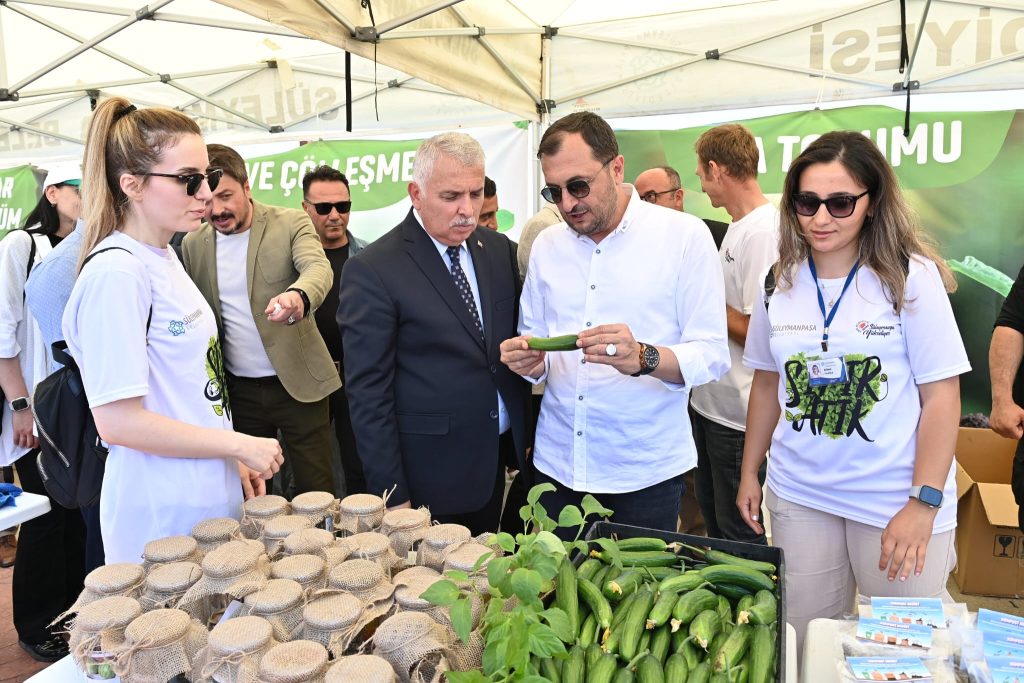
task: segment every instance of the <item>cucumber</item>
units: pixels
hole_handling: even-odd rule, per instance
[[[712,675],[710,663],[705,661],[700,663],[691,669],[690,674],[687,680],[687,683],[709,683]]]
[[[774,591],[776,586],[774,581],[763,573],[756,570],[741,566],[722,564],[718,565],[710,565],[699,572],[709,582],[717,586],[721,584],[735,585],[753,592],[764,590]]]
[[[689,633],[700,647],[707,651],[714,636],[722,631],[722,621],[717,611],[713,609],[707,609],[697,615],[689,625]]]
[[[741,663],[749,648],[752,635],[752,626],[743,624],[736,627],[729,635],[726,641],[718,651],[712,665],[712,670],[717,673],[735,668]]]
[[[602,588],[603,595],[610,601],[618,601],[632,593],[643,583],[643,578],[639,569],[631,569],[624,572],[615,578],[607,581]]]
[[[650,643],[652,631],[644,630],[641,635],[639,643],[637,647],[637,653],[650,653]]]
[[[585,679],[585,653],[583,648],[576,644],[570,649],[568,658],[562,662],[561,677],[561,683],[584,683]]]
[[[603,586],[605,582],[611,578],[608,575],[610,570],[615,569],[614,565],[604,565],[601,561],[596,558],[588,558],[591,559],[595,559],[601,565],[592,577],[585,577],[597,586]]]
[[[754,597],[754,603],[760,604],[768,602],[773,604],[777,603],[777,598],[773,592],[765,590],[761,590],[756,593]]]
[[[759,571],[768,575],[774,575],[776,572],[776,567],[773,563],[742,558],[723,551],[711,549],[702,549],[690,545],[682,544],[683,547],[701,556],[708,564],[715,565],[726,565],[739,566]]]
[[[597,624],[595,615],[592,612],[584,621],[580,628],[580,631],[576,642],[585,648],[597,641],[596,633],[599,627]]]
[[[665,567],[674,565],[680,562],[680,557],[671,552],[661,551],[620,551],[618,555],[622,564],[627,567]],[[612,562],[612,556],[606,552],[595,550],[591,552],[591,556],[596,557],[609,564]]]
[[[737,602],[744,597],[749,596],[753,597],[753,591],[747,588],[731,584],[721,583],[714,586],[715,592],[725,597],[731,601]]]
[[[577,568],[577,578],[585,578],[589,580],[593,580],[594,576],[604,565],[598,558],[586,558]]]
[[[714,662],[719,652],[729,638],[729,633],[724,631],[715,635],[714,639],[711,642],[705,660],[712,664],[712,671],[714,674]]]
[[[547,679],[552,683],[561,683],[561,669],[560,671],[558,660],[550,657],[544,657],[539,660],[540,670],[540,675]]]
[[[750,675],[749,676],[749,683],[769,683],[774,680],[775,668],[775,636],[768,626],[754,626],[748,657]]]
[[[659,538],[649,537],[632,537],[617,540],[617,545],[620,551],[664,551],[670,546],[667,542]]]
[[[556,590],[554,606],[564,610],[569,620],[569,629],[574,637],[579,633],[580,623],[579,601],[576,570],[575,566],[565,557],[561,562],[558,569]]]
[[[617,670],[617,657],[612,654],[606,654],[602,653],[599,658],[590,665],[588,664],[587,676],[586,683],[611,683],[614,676]]]
[[[634,683],[634,674],[631,668],[626,666],[617,670],[612,683]]]
[[[737,615],[746,610],[752,605],[754,604],[754,595],[745,595],[737,601],[735,609]]]
[[[674,592],[668,592],[661,592],[658,596],[653,607],[646,620],[646,628],[653,629],[667,624],[672,615],[673,608],[680,597]]]
[[[618,652],[621,640],[620,636],[623,622],[630,611],[633,605],[639,597],[638,593],[634,592],[617,605],[613,613],[611,627],[607,629],[602,637],[602,647],[607,652],[614,653]]]
[[[668,655],[671,643],[672,634],[668,625],[666,624],[650,632],[651,636],[649,646],[650,654],[656,658],[660,664],[664,664]]]
[[[660,582],[671,577],[680,575],[680,569],[675,566],[654,566],[652,567],[642,567],[642,574],[646,581]]]
[[[743,624],[747,623],[757,625],[770,625],[775,623],[777,619],[777,608],[776,603],[760,603],[753,605],[743,612],[740,612],[737,616],[737,623]]]
[[[661,664],[652,655],[648,654],[643,657],[637,662],[636,669],[636,679],[637,683],[665,683],[665,676]]]
[[[708,609],[716,609],[718,605],[718,599],[716,595],[707,589],[699,588],[680,596],[673,609],[672,617],[674,630],[687,625],[700,613]]]
[[[698,572],[677,573],[661,581],[658,587],[658,592],[664,592],[669,591],[681,593],[691,591],[703,586],[706,582],[703,577]]]
[[[577,345],[578,335],[573,334],[551,337],[532,337],[526,341],[529,349],[545,351],[572,351],[578,349]]]
[[[682,654],[676,653],[669,656],[664,666],[665,683],[685,683],[687,679],[689,671],[689,667],[685,659]]]
[[[579,594],[579,598],[582,599],[596,618],[598,624],[604,629],[610,628],[612,617],[612,610],[610,605],[596,585],[584,578],[578,578],[577,583],[577,589]]]
[[[636,656],[640,640],[645,630],[646,617],[654,603],[654,594],[649,588],[645,587],[638,592],[638,597],[632,605],[621,626],[621,639],[619,653],[624,659],[629,660]]]
[[[733,617],[731,605],[729,599],[725,596],[720,594],[717,596],[718,602],[717,609],[719,614],[722,619],[723,623],[733,623]]]
[[[677,650],[678,653],[682,654],[689,668],[692,672],[703,659],[703,652],[692,639],[687,638],[680,649]]]
[[[605,654],[596,642],[585,648],[585,660],[587,677],[588,681],[592,670],[596,668],[598,660],[605,655]]]

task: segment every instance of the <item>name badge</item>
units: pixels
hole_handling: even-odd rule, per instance
[[[822,386],[847,382],[847,375],[845,359],[842,355],[827,357],[806,360],[810,386]]]

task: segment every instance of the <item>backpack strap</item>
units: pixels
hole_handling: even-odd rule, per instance
[[[763,299],[766,312],[768,311],[770,300],[774,293],[776,286],[775,269],[778,264],[776,261],[768,271],[765,277],[763,286],[764,290],[764,299]]]

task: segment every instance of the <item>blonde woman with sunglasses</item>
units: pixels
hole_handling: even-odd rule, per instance
[[[204,218],[205,205],[220,177],[219,169],[209,169],[206,147],[196,122],[178,111],[156,108],[138,110],[123,98],[110,98],[98,106],[90,124],[84,159],[83,200],[85,227],[80,272],[62,320],[67,345],[81,371],[98,432],[109,447],[100,502],[100,518],[106,562],[138,562],[145,542],[168,535],[187,534],[196,522],[209,517],[240,516],[243,496],[264,493],[263,481],[277,471],[283,459],[278,441],[232,432],[216,322],[211,310],[168,244],[175,232],[196,230]]]
[[[820,617],[837,618],[853,609],[855,595],[946,597],[945,584],[955,559],[956,492],[952,462],[960,412],[959,375],[971,370],[947,294],[956,287],[950,272],[935,250],[925,244],[893,171],[873,143],[858,132],[831,132],[814,141],[793,163],[785,180],[781,206],[780,260],[766,280],[767,305],[754,308],[743,361],[755,370],[747,418],[747,433],[737,505],[747,524],[756,531],[763,529],[757,515],[762,496],[756,473],[770,447],[766,501],[771,516],[773,543],[785,549],[789,584],[787,614],[802,643],[808,621]]]

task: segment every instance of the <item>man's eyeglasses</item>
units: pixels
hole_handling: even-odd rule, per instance
[[[139,174],[145,176],[150,176],[165,177],[175,179],[181,184],[185,185],[186,194],[191,197],[197,193],[202,185],[204,178],[208,183],[210,191],[214,191],[219,184],[223,174],[223,170],[219,168],[210,168],[206,174],[199,173],[185,174],[175,174],[152,172]]]
[[[679,187],[657,192],[652,190],[645,193],[640,197],[643,201],[651,203],[657,203],[657,197],[663,194],[672,193],[677,191],[681,188],[677,188]]]
[[[816,215],[821,205],[825,205],[828,212],[833,218],[847,218],[854,212],[856,205],[860,198],[870,193],[866,191],[858,195],[842,194],[822,199],[813,193],[797,193],[793,195],[791,202],[792,207],[797,214],[807,217]]]
[[[306,204],[313,206],[317,214],[321,216],[328,216],[333,208],[340,214],[346,214],[350,212],[352,203],[351,201],[327,202],[309,202],[304,200]]]
[[[573,198],[582,199],[588,196],[590,192],[590,184],[604,169],[616,157],[612,157],[602,164],[601,169],[588,180],[578,179],[569,181],[564,188]],[[555,185],[547,185],[541,189],[541,195],[548,202],[556,204],[560,204],[562,200],[562,194],[563,188]]]

